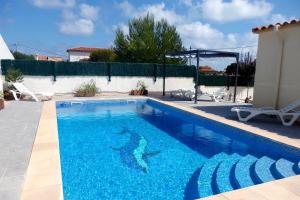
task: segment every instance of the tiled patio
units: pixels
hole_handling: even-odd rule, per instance
[[[7,104],[5,109],[0,111],[0,200],[18,200],[21,194],[26,172],[28,165],[36,132],[41,112],[42,103],[21,101],[19,102],[12,101]]]

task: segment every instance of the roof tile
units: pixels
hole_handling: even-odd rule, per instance
[[[300,24],[300,20],[293,19],[295,20],[287,21],[286,21],[282,23],[270,24],[266,26],[264,26],[256,27],[252,28],[252,32],[255,33],[259,33],[260,31],[264,31],[273,29],[276,25],[280,25],[281,27],[286,26],[293,24]]]

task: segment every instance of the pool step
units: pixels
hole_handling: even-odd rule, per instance
[[[234,176],[235,184],[240,188],[251,186],[255,184],[252,178],[251,173],[251,168],[255,163],[257,160],[258,159],[254,156],[248,154],[240,159],[237,163],[234,170]]]
[[[228,154],[222,152],[222,153],[217,154],[208,160],[203,166],[200,173],[198,181],[198,189],[200,197],[206,197],[214,194],[214,190],[212,187],[212,180],[213,180],[217,169],[220,163],[228,158]]]
[[[272,166],[275,162],[276,161],[266,156],[264,156],[262,157],[256,161],[255,166],[254,164],[253,174],[257,183],[263,183],[275,180],[274,176],[272,175],[271,168]]]
[[[273,164],[274,174],[278,179],[287,177],[296,175],[296,174],[293,168],[294,168],[294,163],[285,159],[282,158],[278,160]]]
[[[220,163],[220,164],[217,170],[215,184],[216,182],[216,187],[217,193],[220,193],[228,191],[235,189],[234,185],[232,184],[231,177],[231,173],[233,169],[234,171],[234,166],[241,158],[242,157],[238,154],[234,153],[235,154],[229,155],[227,159]]]

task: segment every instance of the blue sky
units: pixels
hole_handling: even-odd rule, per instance
[[[154,14],[156,19],[165,18],[171,24],[175,25],[182,38],[183,42],[186,47],[217,49],[251,46],[243,49],[239,48],[234,50],[241,51],[250,51],[256,53],[257,36],[251,33],[251,27],[289,20],[295,18],[300,19],[300,0],[194,0],[109,0],[0,0],[0,32],[6,41],[10,48],[15,49],[15,44],[17,44],[19,50],[30,53],[39,54],[66,56],[66,49],[70,47],[81,46],[108,47],[112,45],[114,39],[116,26],[127,32],[127,23],[130,18],[144,16],[149,12]]]

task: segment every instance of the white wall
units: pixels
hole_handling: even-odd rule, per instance
[[[141,77],[119,77],[115,76],[111,77],[111,81],[109,82],[107,77],[103,76],[58,76],[56,81],[54,82],[52,76],[24,76],[24,84],[34,92],[39,92],[41,91],[59,93],[69,93],[73,92],[76,87],[85,82],[89,82],[92,78],[96,83],[97,87],[99,87],[102,91],[106,92],[110,91],[117,92],[128,92],[136,87],[137,81],[144,81],[149,91],[162,91],[162,78],[157,78],[156,82],[153,81],[153,78]],[[193,89],[194,85],[192,78],[166,78],[166,90],[173,90],[181,88],[184,89]]]
[[[79,60],[84,59],[89,58],[90,54],[89,52],[68,52],[69,54],[69,61],[72,62],[81,61]]]
[[[156,92],[161,92],[163,85],[163,79],[158,77],[155,83],[152,77],[117,77],[115,76],[111,77],[111,81],[109,82],[107,77],[103,76],[57,76],[57,80],[54,82],[52,76],[24,76],[24,84],[32,91],[37,93],[40,92],[67,93],[72,93],[76,87],[85,82],[89,82],[92,78],[96,83],[97,87],[104,92],[124,92],[126,93],[135,88],[138,81],[144,81],[149,91]],[[189,90],[194,90],[194,85],[193,78],[180,78],[170,77],[166,79],[166,91],[176,90],[180,89]],[[237,94],[237,99],[245,99],[247,95],[247,87],[238,87]],[[222,87],[216,87],[200,86],[200,88],[203,92],[212,93],[216,91]],[[253,97],[253,88],[249,88],[249,92],[248,95]],[[228,93],[233,95],[234,87],[230,87],[230,89]]]
[[[299,63],[300,53],[300,25],[290,25],[283,28],[279,28],[279,31],[272,30],[259,33],[259,41],[256,66],[254,102],[255,106],[268,106],[280,108],[300,98],[300,67]]]

